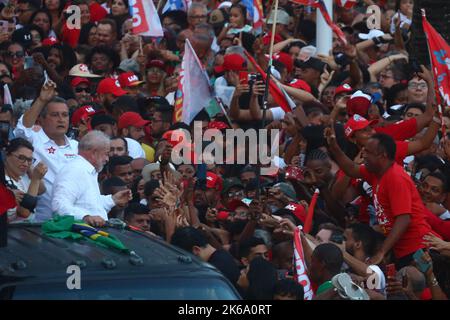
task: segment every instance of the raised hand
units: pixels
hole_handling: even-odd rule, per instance
[[[33,169],[31,177],[32,180],[42,180],[43,176],[44,177],[48,170],[48,168],[44,163],[40,162],[33,168]]]
[[[131,190],[127,189],[126,190],[122,190],[116,193],[112,196],[114,202],[117,206],[124,207],[128,204],[128,202],[132,200],[132,194]]]
[[[52,99],[56,96],[56,85],[53,81],[49,79],[42,87],[40,93],[39,98],[41,101],[46,103]]]

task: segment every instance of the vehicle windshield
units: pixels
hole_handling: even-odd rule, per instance
[[[34,300],[38,299],[49,300],[235,300],[239,298],[227,283],[218,279],[198,279],[175,278],[171,279],[120,279],[82,282],[81,289],[68,290],[66,283],[32,284],[18,285],[14,287],[9,287],[2,290],[2,294],[3,298],[18,300]]]

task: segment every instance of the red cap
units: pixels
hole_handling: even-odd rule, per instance
[[[304,207],[300,204],[294,203],[290,203],[284,208],[290,210],[296,217],[304,223],[305,223],[306,219],[306,212],[305,207]]]
[[[291,180],[302,181],[304,178],[303,170],[300,167],[296,166],[288,166],[285,171],[285,176],[287,180]]]
[[[59,43],[58,39],[56,37],[50,36],[52,37],[45,38],[42,42],[42,46],[51,46],[57,43]]]
[[[231,128],[224,122],[220,121],[213,121],[208,124],[207,129],[217,129],[219,130]]]
[[[221,73],[227,71],[243,71],[247,70],[247,63],[245,59],[240,55],[235,53],[231,54],[228,54],[224,56],[224,61],[222,65],[220,66],[215,67],[214,69],[216,73]]]
[[[293,79],[289,84],[289,86],[295,88],[300,89],[306,91],[310,93],[312,92],[311,88],[309,84],[303,80],[299,79]]]
[[[119,83],[122,88],[131,87],[139,85],[143,83],[145,81],[140,81],[138,77],[132,72],[127,72],[120,74],[118,78]]]
[[[347,122],[344,126],[344,132],[346,137],[349,138],[353,135],[355,131],[361,130],[367,127],[375,124],[379,122],[376,120],[369,121],[363,117],[357,114],[354,114]]]
[[[120,117],[118,123],[118,128],[121,129],[126,128],[131,126],[138,127],[143,127],[150,123],[150,121],[144,120],[138,113],[134,112],[124,112]]]
[[[349,116],[351,116],[355,114],[357,114],[361,116],[365,116],[367,113],[371,103],[371,96],[367,94],[366,94],[359,90],[353,94],[347,102],[347,112]]]
[[[105,78],[99,82],[97,89],[97,93],[100,94],[108,94],[108,93],[112,94],[117,97],[127,94],[127,92],[121,88],[118,81],[114,79],[110,78]]]
[[[148,63],[147,61],[146,67],[147,69],[152,67],[156,67],[161,69],[164,70],[165,70],[165,65],[164,61],[156,59],[152,60],[151,59]]]
[[[339,86],[335,89],[334,97],[335,96],[339,95],[337,94],[345,93],[349,93],[353,92],[353,88],[348,84],[343,84]]]
[[[96,113],[95,109],[91,106],[90,105],[86,105],[77,109],[72,115],[71,122],[72,122],[72,126],[76,126],[79,125],[80,121],[88,119],[89,117]]]
[[[290,73],[292,72],[294,67],[294,63],[291,55],[288,54],[284,52],[280,52],[273,55],[273,59],[280,62],[284,64],[287,69],[288,73]]]
[[[269,45],[271,40],[271,34],[269,31],[269,33],[264,36],[263,36],[262,40],[264,45]],[[276,34],[274,38],[274,42],[275,44],[279,42],[283,41],[283,39],[280,35]]]
[[[216,216],[216,219],[222,221],[227,220],[229,216],[229,212],[225,211],[219,211]]]
[[[206,187],[210,189],[215,189],[219,191],[222,191],[223,185],[223,181],[221,177],[213,173],[208,171],[207,173],[206,182]]]
[[[228,203],[227,208],[232,211],[236,210],[239,207],[244,207],[248,208],[249,207],[246,203],[242,201],[237,199],[234,199],[229,202]]]
[[[88,79],[86,78],[80,77],[76,77],[72,79],[71,84],[72,87],[76,87],[80,84],[84,83],[89,85],[90,83]]]

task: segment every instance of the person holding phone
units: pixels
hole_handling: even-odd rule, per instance
[[[27,205],[23,203],[28,198],[35,197],[45,192],[45,186],[43,182],[43,178],[48,170],[46,165],[42,162],[39,162],[33,169],[31,166],[34,159],[33,154],[34,149],[31,143],[22,138],[17,138],[12,140],[6,149],[5,168],[5,176],[6,182],[9,188],[23,193],[23,201],[15,208],[8,210],[8,220],[10,223],[33,219],[30,209],[26,208]]]

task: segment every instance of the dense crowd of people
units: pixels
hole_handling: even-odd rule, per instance
[[[101,229],[113,217],[124,221],[133,229],[172,243],[214,266],[234,285],[245,299],[306,300],[311,285],[314,299],[372,299],[445,300],[450,294],[450,110],[447,105],[439,115],[431,66],[418,65],[412,43],[411,29],[414,4],[412,0],[363,0],[350,8],[334,5],[333,19],[346,36],[347,44],[334,33],[330,54],[318,53],[316,34],[318,9],[285,0],[280,0],[276,21],[272,1],[262,1],[263,25],[256,28],[245,1],[192,0],[183,7],[155,2],[165,36],[157,38],[134,34],[132,14],[127,0],[9,0],[0,4],[0,93],[3,99],[0,111],[0,184],[14,195],[15,203],[3,216],[9,224],[47,221],[57,215],[68,215]],[[191,159],[213,143],[225,154],[223,163],[177,163],[174,150],[186,141],[173,137],[193,135],[194,124],[200,124],[203,132],[214,130],[224,135],[232,129],[278,129],[276,156],[270,169],[250,161],[254,149],[249,143],[233,144],[226,140],[193,141],[183,158]],[[178,120],[175,110],[180,94],[181,67],[187,41],[191,45],[210,80],[214,98],[188,124]],[[308,282],[300,281],[295,235],[313,213],[311,230],[299,231]],[[264,78],[271,58],[270,81],[291,100],[291,112],[280,106],[280,100],[271,89],[267,94]],[[366,7],[377,4],[381,9],[380,29],[368,29]],[[80,27],[70,28],[67,9],[71,4],[80,7]],[[269,54],[273,24],[276,23],[272,58]],[[269,142],[259,140],[257,151]]]

